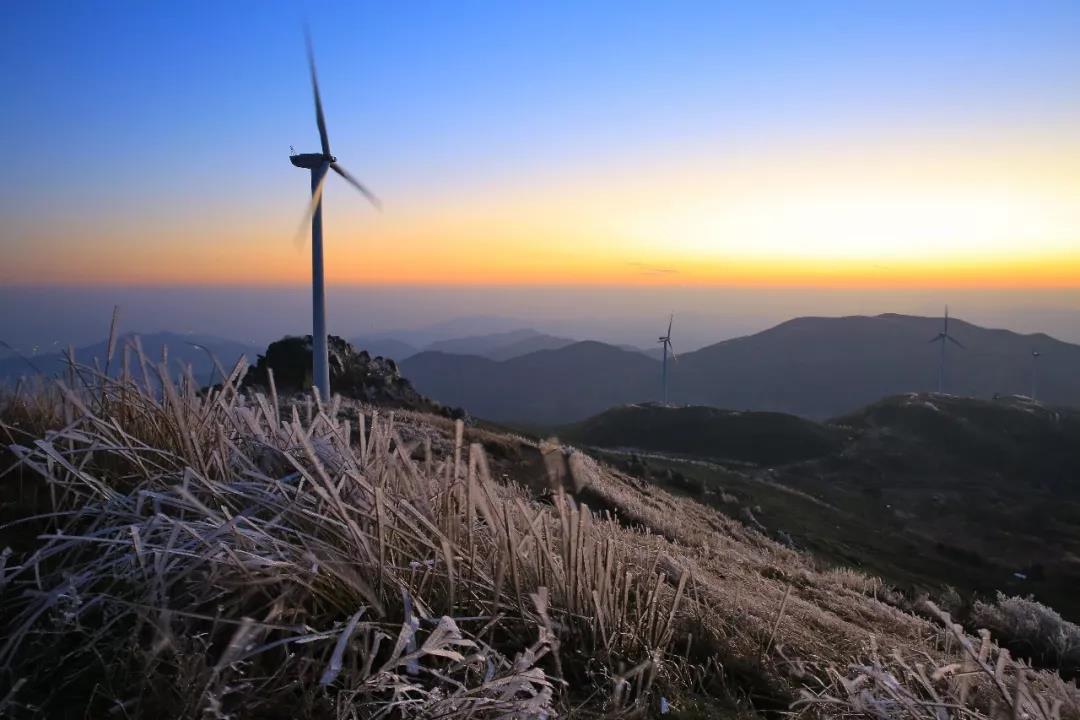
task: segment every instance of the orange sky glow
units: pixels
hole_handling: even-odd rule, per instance
[[[692,285],[846,287],[1080,288],[1080,147],[1059,138],[996,137],[937,143],[880,139],[847,147],[776,148],[635,158],[571,169],[561,178],[514,178],[502,183],[388,201],[383,215],[367,211],[341,186],[326,192],[327,276],[330,283],[477,285]],[[8,259],[7,269],[26,282],[181,284],[301,284],[310,278],[309,251],[289,241],[302,212],[303,192],[298,181],[294,201],[266,202],[247,192],[238,208],[201,212],[190,206],[124,215],[105,211],[33,229],[34,241],[21,244]]]

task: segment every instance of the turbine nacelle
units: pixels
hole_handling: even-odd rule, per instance
[[[321,153],[303,153],[290,155],[290,162],[297,167],[307,169],[316,169],[326,163],[334,163],[337,159],[333,156],[326,156]]]

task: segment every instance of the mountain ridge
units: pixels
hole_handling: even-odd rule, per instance
[[[794,318],[752,335],[724,340],[684,354],[669,366],[669,397],[673,403],[788,413],[820,420],[850,412],[886,396],[937,389],[939,347],[930,343],[942,327],[940,318],[893,314],[873,316],[811,317]],[[575,345],[519,356],[515,365],[503,366],[464,360],[453,361],[454,388],[441,374],[437,357],[422,353],[403,362],[403,372],[427,395],[467,408],[473,415],[499,421],[570,423],[614,406],[641,402],[661,396],[660,363],[644,353],[622,350],[610,344],[603,357],[606,367],[569,366],[559,352],[577,353],[579,362],[598,362],[599,354],[580,354]],[[1004,329],[985,328],[954,318],[950,330],[967,348],[948,348],[946,393],[976,397],[1031,394],[1033,369],[1032,350],[1039,349],[1037,393],[1051,403],[1080,407],[1080,378],[1072,370],[1080,365],[1080,347],[1042,333],[1022,334]],[[578,373],[593,380],[592,396],[609,402],[602,406],[570,395],[581,391],[575,378]],[[500,378],[500,391],[487,391],[483,379],[492,373]],[[567,373],[562,383],[552,383],[552,373],[561,366]],[[547,380],[541,389],[524,370],[542,374]],[[521,369],[515,383],[505,376]]]

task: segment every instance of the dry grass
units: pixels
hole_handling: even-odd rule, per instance
[[[937,720],[956,718],[975,720],[985,717],[1037,720],[1056,720],[1063,717],[1074,717],[1078,711],[1075,686],[1067,686],[1057,676],[1033,672],[1023,664],[1013,660],[1007,651],[994,645],[987,630],[980,631],[980,639],[975,641],[943,611],[928,602],[927,609],[943,623],[958,651],[956,661],[945,664],[931,654],[895,651],[886,657],[874,645],[867,662],[850,666],[845,673],[829,667],[823,689],[816,692],[804,689],[795,708],[831,707],[883,720],[898,717]]]
[[[599,519],[563,495],[553,506],[535,506],[515,489],[492,483],[480,446],[455,447],[448,456],[412,461],[391,417],[362,416],[359,428],[339,419],[335,409],[316,406],[308,423],[294,405],[286,423],[274,397],[245,400],[235,389],[236,368],[222,390],[199,395],[189,377],[174,385],[163,369],[152,384],[97,375],[77,390],[61,384],[56,399],[67,421],[33,442],[13,445],[19,464],[45,478],[53,498],[47,530],[34,552],[9,562],[2,575],[4,635],[0,659],[13,692],[6,705],[53,715],[115,712],[130,716],[540,717],[553,712],[553,692],[569,697],[566,682],[594,690],[606,709],[647,704],[652,683],[664,676],[687,575],[665,575],[652,555],[614,522]]]
[[[620,717],[705,707],[706,716],[752,708],[808,714],[910,718],[981,717],[1080,718],[1076,690],[1052,674],[1032,672],[984,639],[980,646],[947,622],[917,618],[891,605],[879,580],[854,572],[818,572],[806,558],[699,504],[642,485],[582,455],[574,461],[589,484],[576,500],[558,492],[549,503],[536,502],[515,482],[496,482],[481,444],[465,442],[462,427],[411,413],[390,414],[304,399],[283,404],[276,395],[244,397],[235,385],[245,369],[235,366],[220,389],[201,394],[189,375],[176,381],[134,347],[123,349],[120,377],[74,365],[63,384],[25,388],[0,400],[0,427],[20,471],[38,477],[45,489],[31,549],[3,555],[0,578],[2,713],[13,717],[313,717],[546,718],[558,715]]]

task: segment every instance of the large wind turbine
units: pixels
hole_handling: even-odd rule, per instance
[[[673,320],[673,313],[669,319],[669,324],[666,335],[659,337],[658,341],[663,345],[662,375],[663,397],[664,405],[668,402],[667,364],[668,352],[670,351],[673,360],[677,361],[677,358],[672,347],[671,340],[671,335]]]
[[[314,97],[316,120],[321,143],[321,152],[290,155],[290,161],[294,166],[310,170],[312,199],[301,227],[311,220],[312,254],[313,362],[314,383],[324,401],[330,400],[330,388],[325,303],[322,221],[322,196],[328,170],[333,170],[363,194],[377,208],[381,207],[377,197],[343,168],[331,153],[321,100],[311,39],[305,28],[306,46]]]
[[[946,348],[947,343],[951,342],[964,350],[965,346],[949,334],[949,318],[948,305],[945,308],[943,331],[929,341],[930,343],[941,342],[940,356],[938,392],[943,394],[945,386]]]

